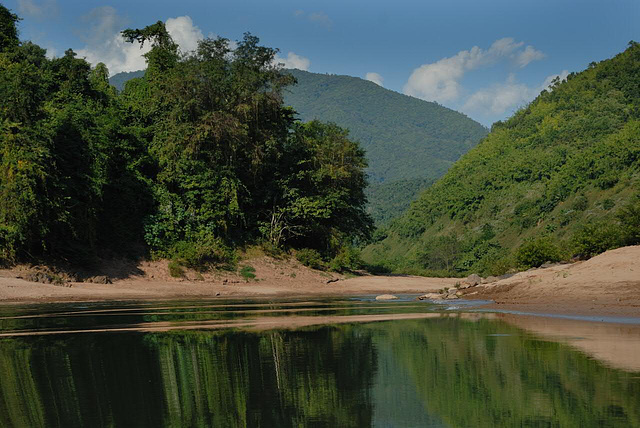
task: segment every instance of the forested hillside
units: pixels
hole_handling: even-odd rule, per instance
[[[365,150],[369,166],[367,172],[370,178],[370,185],[365,192],[369,200],[368,211],[378,223],[385,223],[404,212],[421,191],[438,178],[463,154],[480,141],[488,132],[483,126],[462,114],[434,103],[407,96],[388,90],[368,81],[354,77],[312,73],[294,69],[289,71],[298,82],[286,88],[283,92],[285,104],[292,106],[302,121],[318,120],[332,122],[349,130],[351,138],[359,142]],[[109,81],[118,88],[123,88],[125,80],[142,75],[143,71],[116,74]]]
[[[559,82],[505,122],[495,124],[487,138],[463,157],[416,201],[407,212],[386,230],[377,234],[379,241],[365,249],[364,256],[368,262],[382,264],[394,270],[454,274],[462,274],[470,272],[501,273],[514,266],[527,267],[574,256],[587,257],[617,246],[640,242],[640,44],[632,42],[627,50],[611,59],[592,64],[583,72],[570,74],[566,82]]]
[[[0,4],[0,262],[33,261],[62,261],[87,264],[97,255],[136,253],[171,259],[190,268],[233,263],[237,246],[260,243],[271,248],[313,248],[327,260],[343,257],[354,240],[367,240],[373,224],[365,211],[366,162],[363,150],[339,127],[314,121],[304,124],[294,120],[293,111],[283,103],[282,89],[293,82],[291,76],[272,63],[276,50],[259,45],[258,39],[248,34],[231,51],[228,39],[203,39],[195,52],[181,53],[162,22],[122,33],[126,41],[150,45],[145,76],[129,80],[120,94],[108,83],[108,71],[102,63],[93,68],[70,49],[61,58],[47,59],[45,50],[30,42],[18,40],[16,25],[19,18]]]

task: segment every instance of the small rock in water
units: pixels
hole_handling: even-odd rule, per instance
[[[380,295],[376,296],[376,300],[393,300],[397,299],[397,296],[389,294],[382,294],[384,295]]]

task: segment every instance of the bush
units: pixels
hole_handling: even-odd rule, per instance
[[[615,205],[614,201],[608,198],[602,202],[602,208],[607,211],[614,207]]]
[[[635,245],[640,244],[640,195],[637,195],[634,199],[618,211],[617,217],[620,222],[623,235],[623,240],[625,245]]]
[[[177,261],[173,260],[169,263],[168,267],[170,276],[177,278],[183,277],[184,275],[184,271],[182,267]]]
[[[589,258],[606,251],[612,249],[619,247],[623,244],[623,237],[618,225],[603,221],[603,222],[594,223],[583,226],[574,236],[572,240],[573,252],[574,255],[582,258]]]
[[[286,253],[279,247],[268,241],[264,241],[260,243],[260,247],[264,253],[268,256],[278,259],[282,259]]]
[[[539,267],[546,262],[556,262],[561,260],[561,256],[559,248],[547,237],[530,240],[522,244],[516,252],[516,261],[519,266],[523,268]]]
[[[582,195],[577,196],[572,205],[572,209],[576,211],[585,211],[588,206],[588,200],[584,194],[580,194]]]
[[[207,236],[195,241],[180,241],[173,245],[169,252],[169,256],[181,264],[190,268],[201,270],[205,269],[212,265],[228,269],[234,268],[236,261],[236,256],[234,251],[225,245],[221,239]]]
[[[319,252],[312,249],[305,248],[297,251],[296,254],[296,259],[305,266],[309,267],[313,269],[325,269],[325,264]]]
[[[360,252],[355,248],[351,246],[343,246],[339,251],[337,255],[330,261],[329,265],[329,269],[333,271],[340,272],[345,271],[353,271],[362,268],[362,262],[360,256]]]
[[[253,266],[246,265],[241,268],[240,273],[243,278],[248,281],[248,280],[255,279],[256,277],[255,272],[255,268],[251,267]]]

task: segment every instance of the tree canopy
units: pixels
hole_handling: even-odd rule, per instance
[[[47,59],[44,50],[29,42],[18,42],[15,26],[18,18],[0,5],[0,25],[3,29],[0,47],[0,259],[8,261],[54,258],[79,263],[109,249],[177,258],[192,266],[229,261],[236,246],[264,241],[280,247],[310,247],[331,259],[342,247],[369,236],[372,222],[364,210],[365,160],[363,149],[349,139],[346,131],[334,125],[317,122],[302,125],[294,119],[294,111],[283,104],[282,89],[296,80],[273,62],[277,50],[260,45],[257,37],[247,34],[233,48],[229,40],[222,38],[201,40],[194,52],[181,53],[161,21],[141,29],[124,29],[122,38],[133,43],[150,43],[152,49],[145,55],[149,71],[142,77],[128,81],[120,94],[108,82],[108,70],[102,63],[92,67],[69,49],[62,58]]]

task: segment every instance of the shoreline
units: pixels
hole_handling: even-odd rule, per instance
[[[385,294],[413,294],[418,295],[437,292],[465,282],[459,278],[433,278],[403,275],[377,276],[366,275],[348,278],[342,275],[316,271],[303,266],[294,260],[282,261],[261,257],[243,262],[255,267],[256,280],[244,280],[235,273],[211,274],[203,280],[173,279],[166,275],[166,266],[146,262],[137,266],[138,274],[126,276],[109,284],[82,283],[74,282],[64,286],[31,282],[18,278],[21,274],[16,270],[0,270],[0,306],[57,303],[87,303],[144,302],[204,299],[270,299],[350,297]],[[494,301],[481,307],[483,310],[514,311],[543,315],[550,314],[640,318],[640,246],[630,246],[609,251],[586,261],[530,270],[518,273],[509,278],[461,289],[461,299]]]

